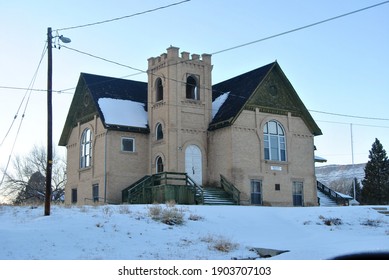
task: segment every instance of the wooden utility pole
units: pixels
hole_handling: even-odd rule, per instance
[[[50,26],[47,31],[48,56],[48,65],[47,88],[47,157],[46,180],[45,203],[44,215],[46,216],[50,215],[51,191],[52,167],[53,162],[52,157],[53,152],[52,145],[52,31]]]

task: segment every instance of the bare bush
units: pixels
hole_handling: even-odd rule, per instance
[[[320,215],[319,218],[324,221],[322,222],[326,225],[329,226],[336,225],[334,226],[341,225],[343,223],[341,219],[339,218],[326,218]]]
[[[216,236],[208,235],[200,239],[202,242],[209,243],[208,249],[214,249],[221,252],[226,252],[224,253],[230,252],[234,250],[238,247],[238,244],[233,242],[227,238],[226,238],[222,236]]]
[[[201,216],[196,214],[190,214],[188,218],[189,220],[196,221],[202,220],[205,219]]]
[[[149,215],[152,219],[160,221],[168,225],[179,225],[184,223],[184,213],[183,208],[179,209],[172,205],[174,204],[166,204],[165,209],[164,207],[163,209],[161,205],[155,205],[151,206],[148,208],[149,212]]]

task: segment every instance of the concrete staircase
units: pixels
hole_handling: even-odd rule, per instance
[[[204,187],[203,189],[204,201],[204,205],[236,205],[235,201],[232,198],[230,194],[229,194],[221,188],[209,187]]]
[[[325,194],[318,190],[317,193],[317,195],[320,200],[320,206],[325,207],[333,207],[338,206],[337,203]]]
[[[371,208],[377,211],[377,212],[382,214],[386,216],[389,216],[389,211],[387,207],[373,207]]]

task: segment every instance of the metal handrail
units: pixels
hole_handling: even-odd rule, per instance
[[[317,187],[322,193],[326,194],[329,198],[333,200],[339,205],[347,205],[349,204],[349,200],[343,197],[337,193],[337,192],[326,186],[322,183],[318,181],[317,182]]]

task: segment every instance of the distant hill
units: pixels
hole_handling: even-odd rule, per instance
[[[332,185],[336,182],[350,182],[351,184],[353,178],[357,178],[360,183],[365,175],[364,170],[366,163],[361,164],[347,165],[328,165],[315,168],[317,180],[326,185],[330,187]]]

